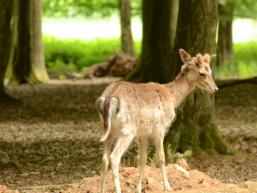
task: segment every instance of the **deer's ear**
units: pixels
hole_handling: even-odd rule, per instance
[[[211,59],[209,54],[206,53],[203,57],[205,62],[208,63],[210,63]]]
[[[185,50],[181,49],[179,49],[179,51],[180,57],[184,64],[185,63],[186,63],[190,61],[191,59],[190,53],[189,55]]]

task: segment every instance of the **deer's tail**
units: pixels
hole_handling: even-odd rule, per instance
[[[106,97],[100,97],[97,101],[97,107],[100,114],[100,116],[103,122],[104,130],[105,134],[101,137],[100,142],[104,142],[109,136],[111,132],[112,124],[112,120],[113,116],[117,114],[119,110],[119,102],[118,98],[114,97],[110,97],[108,96]]]

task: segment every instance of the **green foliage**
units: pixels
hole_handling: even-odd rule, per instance
[[[216,78],[224,79],[228,79],[235,78],[233,79],[240,78],[245,78],[255,76],[257,76],[257,57],[256,59],[257,53],[257,42],[249,42],[245,43],[238,43],[234,45],[234,56],[232,60],[226,62],[225,66],[220,68],[216,68],[215,70],[215,74]]]
[[[238,0],[236,1],[235,2],[235,6],[234,15],[235,17],[244,18],[250,18],[257,19],[257,13],[256,15],[257,9],[257,1],[255,0]]]
[[[44,16],[51,17],[104,17],[109,16],[116,12],[117,14],[118,10],[118,0],[60,0],[56,1],[48,0],[43,0],[44,14]],[[141,9],[140,6],[140,0],[132,0],[131,3],[132,9],[132,13],[133,15],[137,15],[139,14]]]
[[[234,17],[239,18],[249,18],[256,19],[257,17],[257,13],[256,15],[257,9],[257,1],[255,0],[218,0],[219,4],[223,5],[226,11],[227,10],[229,13],[229,10],[233,9],[233,13]]]
[[[46,64],[49,69],[56,71],[61,70],[67,71],[72,71],[81,70],[85,67],[89,67],[93,64],[101,62],[107,60],[109,56],[118,51],[120,47],[118,40],[97,40],[85,42],[78,40],[60,40],[53,38],[44,38]]]
[[[45,56],[47,68],[52,71],[80,71],[91,66],[91,65],[105,61],[112,55],[120,51],[120,39],[104,40],[99,39],[97,40],[87,41],[87,42],[79,40],[62,40],[51,37],[44,37],[45,52]],[[140,50],[140,42],[135,42],[135,48],[137,54]]]

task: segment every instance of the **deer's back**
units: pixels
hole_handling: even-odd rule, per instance
[[[127,103],[134,108],[141,109],[139,108],[150,107],[157,107],[163,105],[168,105],[170,106],[172,102],[172,96],[168,89],[164,86],[161,84],[156,83],[152,82],[148,83],[132,83],[124,81],[119,81],[121,82],[116,82],[109,85],[105,90],[101,96],[105,97],[109,96],[110,97],[114,97],[119,98],[120,102]]]
[[[127,123],[134,124],[135,127],[140,128],[140,133],[141,131],[144,135],[146,131],[152,133],[154,129],[160,127],[168,127],[171,121],[174,117],[174,107],[171,94],[167,88],[160,84],[156,83],[141,83],[139,84],[122,81],[113,83],[106,88],[101,97],[114,97],[118,99],[119,103],[119,112],[117,115],[117,119],[123,123]]]

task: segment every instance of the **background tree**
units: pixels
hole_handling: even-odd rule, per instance
[[[18,39],[16,51],[16,55],[17,59],[14,64],[13,71],[14,76],[16,80],[20,83],[30,82],[32,83],[45,82],[48,80],[48,77],[45,66],[43,45],[42,40],[42,34],[41,23],[42,11],[41,0],[33,1],[35,0],[25,0],[21,3],[19,3],[19,8],[18,15],[19,13],[18,26]]]
[[[228,153],[229,150],[226,144],[219,134],[217,128],[215,121],[214,100],[213,96],[198,90],[190,94],[177,112],[177,118],[173,126],[166,137],[165,142],[166,147],[170,144],[172,144],[173,149],[179,151],[183,152],[189,149],[196,153],[198,153],[201,149],[213,153],[217,152],[220,153]],[[192,0],[181,0],[180,3],[175,44],[175,48],[176,52],[180,47],[186,50],[191,54],[194,55],[198,53],[215,53],[216,47],[215,43],[217,24],[217,2],[214,0],[210,1],[200,0],[196,1]],[[175,52],[173,61],[175,61],[176,71],[179,72],[182,63],[179,58],[178,53]]]
[[[218,5],[219,20],[218,31],[218,60],[217,62],[218,66],[224,66],[225,61],[231,59],[233,54],[233,36],[232,32],[233,30],[233,26],[234,4],[235,4],[233,0],[226,0]]]
[[[217,65],[221,67],[225,65],[226,61],[232,59],[233,55],[233,20],[236,18],[247,18],[256,19],[257,17],[256,13],[257,5],[257,1],[253,0],[239,0],[235,1],[231,0],[219,0],[218,3],[219,3],[218,8],[219,17],[218,38],[218,52],[217,50],[218,56]]]
[[[12,52],[14,38],[13,33],[14,33],[15,23],[16,18],[14,18],[15,10],[15,0],[7,0],[9,1],[4,0],[0,0],[0,100],[6,99],[10,99],[9,98],[5,93],[4,84],[5,80],[5,76],[8,64],[10,61],[12,57],[13,51]]]
[[[122,51],[127,54],[133,56],[134,54],[134,49],[133,38],[131,28],[131,5],[130,0],[119,0],[120,16],[121,35],[121,43]]]
[[[174,45],[174,39],[176,26],[178,6],[178,1],[168,0],[159,1],[155,0],[142,0],[142,10],[143,32],[142,46],[141,57],[141,63],[129,78],[142,82],[154,81],[159,82],[166,82],[170,81],[172,76],[172,72],[174,72],[174,66],[172,66],[172,52]]]

